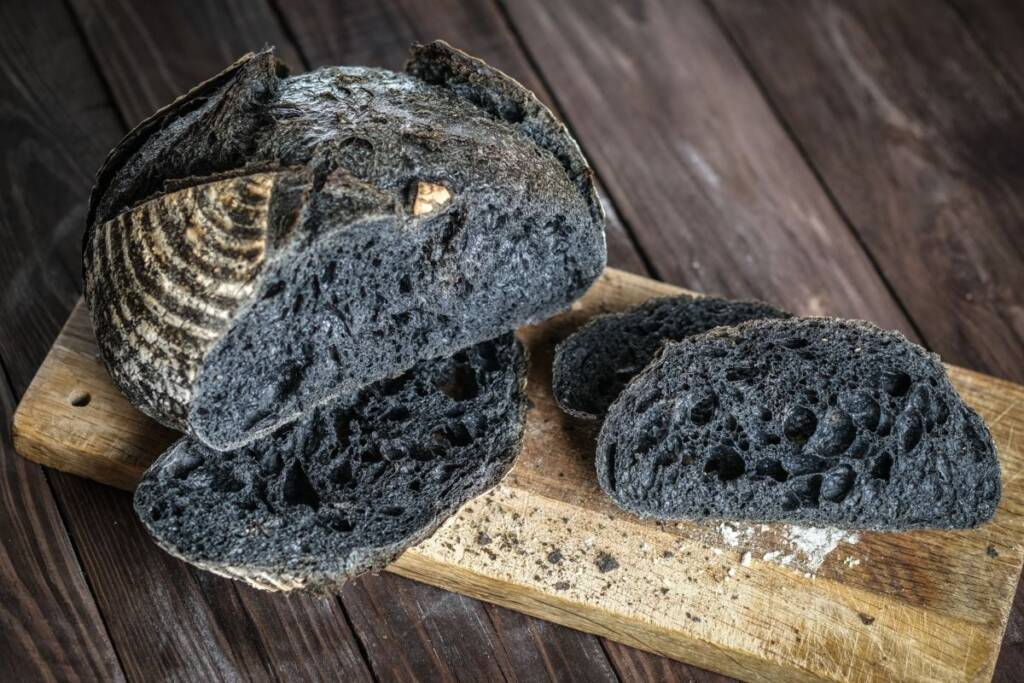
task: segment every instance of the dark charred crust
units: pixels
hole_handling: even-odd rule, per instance
[[[528,137],[539,147],[551,153],[560,163],[589,206],[595,223],[601,224],[604,220],[604,212],[597,196],[591,168],[567,129],[533,93],[513,78],[441,40],[413,46],[405,71],[428,83],[446,88],[497,118],[515,127]]]

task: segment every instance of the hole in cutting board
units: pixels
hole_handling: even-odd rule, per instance
[[[91,395],[87,392],[79,390],[71,391],[71,393],[68,398],[71,405],[75,407],[83,407],[88,406],[91,400]]]

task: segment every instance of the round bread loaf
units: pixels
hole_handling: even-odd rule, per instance
[[[603,216],[586,162],[566,130],[534,96],[514,80],[441,42],[415,47],[404,74],[377,69],[331,67],[292,77],[269,51],[249,55],[139,125],[112,152],[100,172],[91,200],[84,250],[85,292],[102,356],[116,384],[137,407],[167,426],[189,431],[213,449],[235,448],[266,434],[331,399],[410,368],[419,360],[443,356],[564,309],[590,286],[605,264]]]

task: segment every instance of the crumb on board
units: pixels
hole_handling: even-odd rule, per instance
[[[858,615],[861,621],[865,625],[871,625],[875,622],[875,617],[859,611]]]
[[[606,552],[600,552],[595,561],[596,566],[601,573],[607,573],[619,568],[619,563],[613,556]]]
[[[999,556],[997,549],[991,544],[989,544],[986,550],[988,557],[994,558]]]

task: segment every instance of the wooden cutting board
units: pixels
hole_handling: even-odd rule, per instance
[[[552,346],[595,313],[622,309],[651,297],[681,292],[677,288],[611,269],[570,312],[519,332],[531,352],[529,392],[532,403],[523,453],[513,471],[497,488],[468,504],[426,541],[402,555],[389,571],[747,680],[975,680],[991,678],[1024,555],[1024,387],[951,366],[948,371],[961,394],[987,421],[996,440],[1003,469],[1003,497],[994,521],[975,531],[852,534],[779,525],[665,524],[641,521],[616,509],[599,490],[593,468],[594,428],[560,413],[550,395]],[[14,443],[20,454],[39,463],[131,490],[147,465],[177,436],[133,409],[112,385],[99,359],[85,306],[79,303],[21,402],[14,419]]]

